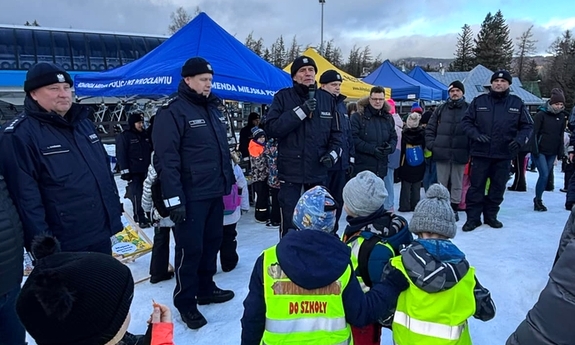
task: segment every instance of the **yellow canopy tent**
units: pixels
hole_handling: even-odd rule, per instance
[[[314,48],[309,48],[301,54],[307,56],[314,60],[318,68],[318,72],[316,75],[316,80],[319,84],[319,79],[322,73],[328,70],[332,69],[341,74],[343,81],[341,88],[341,93],[351,99],[358,99],[369,96],[370,91],[373,86],[362,81],[345,72],[342,71],[333,65],[326,59],[319,54]],[[388,99],[391,97],[391,88],[385,88],[385,98]],[[283,69],[288,73],[290,73],[291,63]]]

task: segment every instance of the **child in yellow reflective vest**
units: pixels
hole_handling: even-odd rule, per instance
[[[407,221],[402,217],[384,209],[384,203],[388,195],[384,181],[373,173],[369,171],[362,171],[347,183],[343,190],[344,208],[346,212],[348,224],[343,235],[343,240],[351,249],[352,255],[351,260],[356,275],[364,292],[369,291],[373,284],[381,281],[382,277],[381,272],[392,257],[399,255],[400,250],[410,244],[414,240],[408,229]],[[381,341],[381,331],[382,325],[378,322],[362,327],[352,327],[354,345],[379,345]],[[393,314],[393,310],[389,310],[387,314],[382,316],[382,319],[386,319]]]
[[[475,270],[467,261],[464,254],[449,240],[455,236],[457,228],[448,190],[440,184],[434,184],[428,190],[425,198],[418,203],[409,225],[409,230],[419,236],[400,256],[393,258],[386,269],[400,269],[408,279],[410,287],[400,294],[392,325],[394,343],[398,345],[465,345],[472,344],[467,319],[472,316],[486,322],[495,316],[495,306],[488,290],[481,285],[475,276]]]

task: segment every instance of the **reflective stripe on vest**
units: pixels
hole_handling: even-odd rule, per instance
[[[311,290],[307,290],[298,286],[289,279],[281,269],[277,261],[276,246],[264,250],[263,273],[264,296],[266,307],[266,320],[262,343],[267,345],[284,344],[302,344],[311,345],[315,344],[346,345],[352,344],[351,329],[346,321],[342,298],[342,294],[350,279],[352,271],[351,266],[348,266],[344,273],[334,283],[322,288]]]
[[[394,315],[393,322],[403,326],[415,333],[451,340],[458,340],[461,336],[462,333],[465,328],[465,324],[457,326],[449,326],[437,323],[418,320],[410,317],[406,314],[397,310]]]
[[[476,309],[474,293],[475,281],[475,269],[471,266],[464,277],[454,286],[447,290],[434,293],[428,293],[416,286],[409,277],[400,256],[391,259],[391,264],[398,269],[406,276],[409,283],[409,288],[401,293],[398,299],[397,306],[392,326],[394,342],[398,345],[472,345],[467,319],[473,315]]]

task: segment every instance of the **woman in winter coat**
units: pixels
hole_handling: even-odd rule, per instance
[[[535,117],[532,138],[532,156],[539,174],[535,190],[534,207],[534,211],[548,211],[542,201],[542,195],[547,186],[550,172],[553,168],[556,158],[564,155],[563,138],[563,134],[566,124],[567,114],[565,111],[565,97],[560,89],[556,88],[552,90],[552,95],[546,106],[539,111]]]
[[[540,294],[539,299],[528,313],[526,319],[522,321],[516,330],[507,340],[506,345],[540,345],[573,344],[575,339],[575,328],[572,321],[575,314],[575,265],[572,264],[575,260],[575,210],[572,210],[569,218],[566,223],[560,242],[554,265],[549,275],[548,283]]]

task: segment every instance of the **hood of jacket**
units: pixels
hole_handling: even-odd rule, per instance
[[[537,108],[538,111],[542,111],[546,113],[546,115],[549,115],[555,117],[559,117],[559,114],[565,112],[564,116],[566,117],[564,118],[568,118],[569,116],[568,112],[565,110],[565,106],[564,108],[558,111],[555,111],[549,103],[549,101],[546,102],[546,103],[542,105]]]
[[[410,279],[416,286],[429,293],[435,293],[448,290],[457,284],[467,273],[469,269],[469,264],[465,258],[465,256],[450,240],[434,239],[417,239],[402,254],[402,261]]]
[[[324,287],[332,283],[342,275],[351,261],[351,249],[335,236],[325,232],[313,230],[304,230],[302,231],[291,231],[281,239],[276,248],[278,262],[282,270],[295,284],[309,290]]]
[[[446,102],[446,105],[451,109],[457,108],[461,108],[466,104],[466,100],[464,96],[463,97],[457,100],[453,100],[449,98]]]
[[[357,101],[357,112],[363,115],[365,112],[367,108],[371,108],[369,101],[369,97],[365,97],[360,99]],[[391,109],[391,105],[389,104],[387,100],[384,103],[382,110],[384,112],[390,114]],[[376,110],[372,108],[374,111]]]

